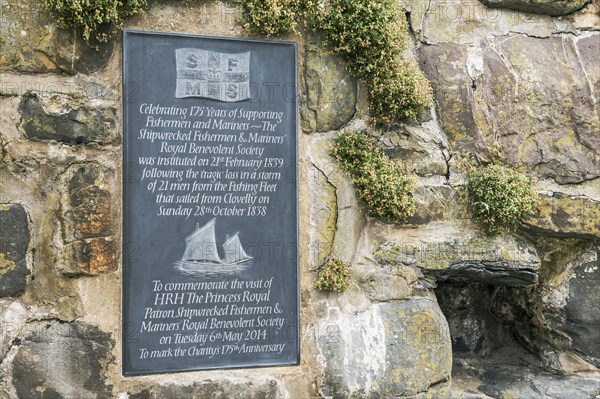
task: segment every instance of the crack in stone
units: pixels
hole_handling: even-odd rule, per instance
[[[44,56],[47,61],[50,62],[53,67],[58,71],[68,74],[73,74],[66,70],[67,69],[62,68],[53,60],[52,59],[48,53],[42,50],[36,49],[35,48],[34,53],[38,53]]]
[[[451,171],[450,162],[454,156],[450,153],[447,158],[446,155],[442,150],[442,155],[445,161],[446,167],[446,174],[444,175],[446,179],[447,182],[451,181],[450,180],[451,175]]]
[[[326,173],[313,162],[312,161],[312,166],[319,172],[323,175],[326,183],[333,189],[333,193],[335,204],[335,209],[334,218],[333,225],[334,223],[333,235],[331,239],[331,247],[325,257],[330,256],[333,250],[337,229],[339,217],[339,213],[338,206],[339,201],[337,192],[337,188],[329,178]]]
[[[426,27],[428,22],[429,16],[431,9],[431,4],[433,0],[428,0],[427,8],[424,14],[423,15],[423,19],[421,25],[421,29],[419,41],[426,44],[431,44],[429,43],[428,43],[426,38],[427,36],[425,32],[426,32]]]
[[[590,92],[590,97],[592,100],[593,104],[597,104],[599,100],[595,97],[594,90],[594,86],[592,83],[586,70],[582,59],[581,58],[581,54],[577,45],[577,43],[573,42],[572,42],[575,55],[589,88]]]

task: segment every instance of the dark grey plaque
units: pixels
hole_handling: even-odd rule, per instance
[[[247,40],[130,31],[125,31],[123,45],[124,125],[123,298],[123,374],[130,375],[223,368],[233,368],[299,364],[298,326],[299,322],[298,281],[296,43]]]

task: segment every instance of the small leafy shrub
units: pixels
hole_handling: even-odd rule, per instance
[[[412,193],[416,183],[415,175],[409,171],[405,165],[398,160],[389,159],[375,144],[372,139],[358,132],[351,132],[338,137],[334,143],[332,154],[340,163],[343,169],[347,172],[356,188],[358,197],[366,203],[371,214],[391,222],[398,222],[414,214],[415,205]]]
[[[299,0],[244,0],[242,2],[246,15],[246,20],[244,27],[254,32],[265,34],[267,36],[277,35],[295,30],[300,16]]]
[[[396,0],[312,0],[308,9],[313,18],[307,19],[311,26],[323,32],[325,40],[334,50],[350,61],[350,68],[357,78],[364,78],[382,68],[386,69],[390,67],[389,62],[407,48],[407,32],[408,24],[401,8]]]
[[[329,256],[321,266],[318,273],[318,277],[314,284],[315,289],[337,292],[345,292],[349,287],[351,271],[349,264],[339,259]]]
[[[381,125],[388,125],[400,120],[416,120],[419,113],[432,104],[432,91],[428,81],[420,70],[412,64],[404,62],[394,67],[380,70],[375,72],[370,80],[369,91],[371,100],[370,107],[370,114],[375,123]]]
[[[469,201],[473,211],[475,219],[487,225],[488,231],[492,233],[514,229],[520,220],[534,209],[537,203],[537,195],[533,189],[530,179],[526,176],[506,167],[499,165],[490,165],[480,169],[473,168],[468,174],[468,181]]]
[[[146,4],[146,0],[44,0],[46,6],[55,16],[59,25],[64,28],[72,28],[81,34],[84,40],[89,43],[94,40],[100,42],[107,42],[110,36],[105,32],[115,26],[120,26],[124,18],[143,12],[143,8]]]
[[[315,30],[323,33],[326,42],[338,53],[348,60],[351,74],[367,82],[371,99],[370,116],[375,124],[386,125],[402,120],[414,120],[420,112],[432,104],[431,87],[421,71],[413,65],[400,60],[401,54],[408,46],[408,23],[398,0],[237,0],[244,8],[246,16],[244,26],[251,31],[270,36],[293,31],[302,20]],[[106,42],[109,38],[108,32],[122,24],[123,19],[142,12],[148,0],[44,0],[47,7],[54,15],[61,27],[73,29],[81,34],[86,42]]]
[[[408,46],[408,23],[402,9],[396,0],[328,0],[322,1],[314,0],[311,10],[314,15],[312,25],[323,32],[327,43],[348,60],[352,74],[367,81],[371,98],[370,116],[377,125],[387,125],[400,120],[415,120],[419,112],[432,104],[431,89],[427,80],[421,71],[413,65],[399,60],[401,54]]]
[[[313,30],[321,32],[326,43],[349,62],[350,71],[354,76],[367,82],[371,99],[370,116],[375,124],[386,125],[402,120],[415,120],[419,112],[432,104],[431,89],[427,80],[421,71],[413,65],[399,60],[401,54],[408,46],[408,23],[404,13],[397,0],[243,0],[247,16],[246,27],[253,31],[269,35],[274,35],[293,30],[302,17]]]

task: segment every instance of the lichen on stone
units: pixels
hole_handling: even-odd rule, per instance
[[[0,253],[0,277],[1,277],[9,271],[14,270],[16,266],[15,262],[7,258],[6,257],[4,253]]]

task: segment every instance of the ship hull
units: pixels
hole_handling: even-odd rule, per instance
[[[198,275],[219,275],[236,274],[248,268],[252,263],[251,259],[230,264],[222,263],[188,261],[180,261],[175,263],[175,267],[179,270],[187,274]]]

